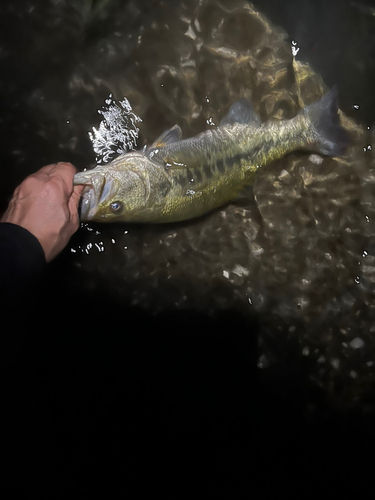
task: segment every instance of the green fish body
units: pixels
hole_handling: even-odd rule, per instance
[[[217,129],[210,129],[192,138],[181,140],[181,129],[176,125],[165,133],[150,147],[142,151],[126,153],[105,166],[76,174],[74,184],[86,184],[81,205],[81,219],[108,222],[128,221],[133,222],[159,223],[185,220],[202,215],[236,198],[243,187],[251,183],[257,170],[295,150],[305,149],[335,156],[342,153],[347,141],[345,132],[339,124],[337,98],[337,92],[335,88],[317,102],[305,108],[291,120],[271,121],[262,124],[249,102],[243,99],[234,104]]]

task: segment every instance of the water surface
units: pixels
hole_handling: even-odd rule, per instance
[[[219,425],[228,421],[247,429],[255,408],[264,413],[257,423],[261,438],[245,440],[247,451],[255,441],[259,449],[272,449],[272,438],[278,443],[274,457],[281,457],[289,443],[283,433],[284,425],[322,419],[344,418],[347,411],[370,416],[374,408],[375,178],[373,151],[374,96],[369,85],[374,74],[374,18],[361,2],[288,2],[288,7],[279,2],[243,3],[238,1],[126,2],[27,2],[21,7],[2,4],[1,26],[4,39],[0,52],[3,69],[1,127],[3,140],[1,205],[4,209],[14,187],[28,174],[53,161],[69,160],[82,169],[95,167],[95,156],[87,133],[102,119],[98,113],[110,94],[118,101],[126,97],[141,120],[138,147],[152,143],[163,131],[178,123],[186,138],[218,124],[233,102],[243,96],[250,99],[262,120],[292,118],[302,106],[315,101],[334,84],[338,86],[343,122],[353,140],[343,158],[327,158],[299,151],[261,170],[243,198],[196,220],[159,226],[83,224],[63,254],[50,265],[47,309],[56,319],[54,336],[45,331],[31,348],[40,366],[37,377],[44,396],[52,386],[59,410],[75,421],[67,409],[74,399],[76,415],[87,414],[87,407],[103,418],[101,401],[110,408],[117,433],[125,418],[116,405],[125,379],[130,376],[133,408],[126,418],[133,423],[144,414],[133,409],[145,398],[153,415],[156,407],[165,418],[187,421],[186,412],[205,421],[209,433],[211,418]],[[295,432],[292,449],[300,452],[301,441]],[[146,391],[162,391],[157,397],[145,396]],[[314,440],[304,426],[300,436]],[[186,410],[171,410],[172,401]],[[311,458],[319,455],[314,443]],[[136,385],[143,397],[134,396]],[[49,399],[41,396],[45,409]],[[88,427],[95,436],[95,425]]]

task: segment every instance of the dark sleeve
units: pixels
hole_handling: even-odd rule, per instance
[[[6,301],[20,296],[20,298],[32,293],[33,286],[37,287],[46,266],[46,262],[43,249],[36,237],[27,230],[20,226],[9,223],[0,223],[0,285],[1,293]]]
[[[39,330],[43,325],[47,313],[38,301],[40,290],[44,277],[44,270],[47,266],[43,250],[37,238],[28,231],[20,226],[8,223],[0,223],[0,397],[2,410],[0,417],[0,440],[9,464],[15,464],[22,452],[13,453],[12,449],[21,450],[28,437],[27,433],[23,432],[25,416],[30,413],[30,407],[27,402],[30,389],[29,379],[32,372],[34,359],[30,356],[31,348],[37,341]],[[5,434],[1,431],[6,428]]]

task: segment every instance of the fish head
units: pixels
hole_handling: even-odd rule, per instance
[[[133,152],[123,155],[107,165],[98,167],[84,172],[77,173],[74,178],[74,185],[86,185],[82,197],[80,216],[82,221],[114,222],[119,221],[137,221],[142,219],[142,214],[146,211],[150,201],[150,187],[149,176],[147,168],[149,161],[145,156],[137,152]]]

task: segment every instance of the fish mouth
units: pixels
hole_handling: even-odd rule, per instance
[[[82,194],[80,210],[80,219],[83,221],[87,221],[94,220],[97,215],[99,207],[109,199],[113,197],[117,190],[117,183],[111,175],[100,172],[94,174],[90,172],[82,172],[75,175],[74,180],[74,185],[84,185],[86,186]]]
[[[98,207],[98,200],[95,192],[93,188],[89,186],[86,186],[82,194],[80,209],[80,219],[83,221],[87,221],[92,220],[97,211]]]

